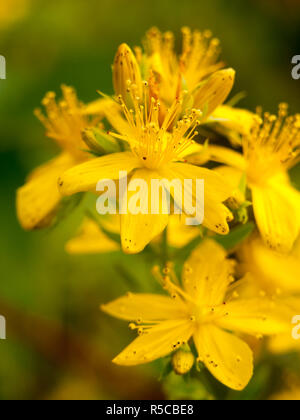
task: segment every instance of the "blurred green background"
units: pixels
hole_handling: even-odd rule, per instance
[[[81,213],[80,208],[62,225],[53,230],[35,233],[26,233],[19,227],[15,214],[15,191],[24,181],[29,171],[55,154],[56,150],[52,142],[45,138],[43,128],[33,116],[33,109],[38,106],[44,94],[51,89],[59,92],[60,83],[66,83],[75,86],[82,101],[97,99],[96,89],[112,93],[111,66],[116,49],[122,41],[132,46],[139,44],[145,31],[156,24],[161,30],[173,30],[179,38],[181,26],[187,25],[193,28],[210,29],[222,40],[224,60],[238,71],[235,92],[246,91],[248,95],[241,105],[254,110],[257,104],[275,112],[279,101],[288,101],[293,112],[300,111],[300,81],[293,81],[291,75],[291,57],[300,53],[300,6],[297,0],[197,0],[154,0],[150,1],[130,0],[31,0],[0,0],[0,54],[5,56],[7,61],[7,81],[0,80],[0,141],[1,249],[0,313],[7,318],[7,341],[0,341],[0,399],[44,399],[165,398],[165,391],[157,381],[160,363],[145,367],[129,369],[113,367],[110,361],[129,341],[132,334],[126,328],[126,324],[111,319],[100,313],[99,305],[129,290],[151,290],[152,286],[147,284],[150,263],[146,257],[124,257],[119,253],[109,256],[70,257],[64,253],[64,244],[80,223]]]

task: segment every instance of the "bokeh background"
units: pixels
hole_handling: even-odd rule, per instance
[[[45,138],[43,129],[32,113],[48,90],[58,91],[61,83],[73,85],[84,102],[97,98],[96,89],[112,93],[111,66],[117,46],[123,41],[132,46],[139,44],[144,32],[154,25],[163,30],[173,30],[179,38],[181,27],[185,25],[201,29],[210,29],[222,40],[224,60],[238,71],[235,92],[246,91],[248,95],[240,104],[253,110],[258,104],[274,112],[279,101],[288,101],[293,112],[300,111],[300,81],[293,81],[291,75],[291,57],[300,53],[300,1],[294,0],[150,0],[0,0],[0,54],[5,56],[7,61],[7,81],[0,80],[0,190],[1,197],[0,272],[0,313],[7,317],[7,341],[0,341],[0,399],[147,399],[185,396],[168,393],[173,384],[164,385],[157,381],[161,367],[159,363],[139,368],[115,368],[110,361],[129,341],[132,334],[126,329],[126,325],[100,313],[99,305],[129,290],[151,290],[148,273],[150,262],[146,257],[125,257],[120,254],[71,257],[64,252],[64,245],[82,219],[82,207],[55,229],[32,233],[23,232],[15,217],[15,191],[24,181],[29,171],[55,154],[56,150],[52,142]],[[271,392],[264,384],[274,384],[272,373],[264,368],[243,398],[262,398]],[[186,395],[201,398],[203,390],[190,384]],[[300,186],[297,170],[293,173],[294,181]],[[232,399],[242,397],[233,392]],[[263,385],[257,386],[259,379]]]

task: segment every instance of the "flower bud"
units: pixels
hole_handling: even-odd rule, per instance
[[[191,351],[179,350],[173,355],[172,360],[172,364],[174,371],[177,375],[183,375],[188,373],[192,368],[194,364],[195,360],[195,358]]]
[[[141,98],[143,92],[142,85],[142,81],[140,69],[137,61],[135,56],[133,52],[127,44],[124,43],[119,46],[117,53],[115,57],[113,68],[113,83],[116,96],[121,95],[125,103],[129,103],[127,102],[130,101],[130,94],[129,90],[131,85],[135,85],[135,90],[134,94]]]

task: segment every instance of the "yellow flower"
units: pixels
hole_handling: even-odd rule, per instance
[[[143,364],[166,356],[179,349],[193,337],[199,359],[221,383],[235,390],[242,390],[249,382],[253,373],[253,355],[247,344],[229,331],[254,335],[270,335],[286,331],[289,325],[279,303],[265,298],[245,299],[238,299],[231,285],[234,280],[234,261],[227,259],[225,251],[212,240],[205,240],[186,263],[183,274],[183,287],[179,286],[178,281],[170,265],[164,272],[162,277],[157,268],[155,273],[170,296],[143,294],[129,294],[111,303],[102,306],[102,310],[111,315],[127,321],[135,321],[129,326],[139,332],[139,337],[114,359],[115,364],[129,366]]]
[[[183,45],[181,57],[177,57],[174,48],[173,34],[169,32],[162,34],[158,29],[154,28],[147,33],[145,43],[145,54],[140,48],[136,48],[136,56],[127,44],[122,44],[117,51],[113,67],[113,81],[116,95],[122,95],[124,102],[131,107],[130,96],[127,91],[128,83],[132,83],[136,86],[137,94],[142,99],[143,85],[143,79],[149,83],[150,91],[150,96],[160,100],[161,105],[160,110],[159,121],[163,120],[168,109],[178,98],[183,99],[183,111],[189,107],[199,108],[204,111],[207,119],[217,107],[224,103],[232,89],[235,78],[235,71],[231,69],[219,70],[225,65],[217,61],[219,54],[219,41],[213,38],[210,31],[192,33],[188,28],[183,28]]]
[[[58,189],[58,179],[61,174],[68,169],[88,159],[90,155],[82,150],[87,148],[81,137],[82,130],[91,125],[95,125],[95,121],[89,121],[87,116],[82,115],[82,111],[84,107],[78,100],[76,94],[72,88],[62,85],[63,99],[58,104],[55,99],[55,93],[51,92],[47,94],[43,101],[47,113],[47,117],[42,114],[41,110],[36,110],[35,114],[45,126],[47,136],[54,140],[61,149],[61,154],[56,158],[45,164],[32,172],[24,186],[18,189],[17,194],[17,210],[19,221],[24,229],[29,230],[45,227],[51,223],[62,197]]]
[[[135,112],[128,109],[121,96],[120,100],[126,119],[120,124],[119,114],[112,112],[110,121],[120,133],[109,133],[114,137],[126,142],[131,150],[113,154],[95,159],[66,171],[61,177],[59,183],[61,193],[66,196],[85,191],[96,191],[96,185],[99,180],[105,179],[118,180],[120,171],[126,171],[131,178],[128,187],[128,202],[133,197],[132,186],[136,180],[144,180],[149,188],[140,194],[150,194],[141,197],[141,203],[148,203],[147,214],[132,214],[130,208],[122,210],[121,221],[121,235],[123,250],[128,253],[137,253],[143,250],[147,244],[164,230],[168,223],[169,217],[166,211],[168,206],[164,193],[159,199],[158,206],[158,214],[153,214],[151,210],[151,183],[153,179],[170,181],[179,180],[183,187],[185,179],[190,179],[195,183],[197,179],[205,180],[204,204],[205,208],[204,225],[210,229],[223,235],[229,232],[228,220],[232,220],[232,215],[223,203],[230,197],[231,191],[224,183],[221,177],[212,171],[185,163],[185,157],[199,149],[198,145],[193,142],[194,130],[201,115],[199,110],[192,110],[190,114],[179,120],[170,133],[169,126],[178,118],[182,108],[182,103],[176,100],[167,113],[162,125],[158,121],[160,103],[153,98],[148,109],[147,99],[142,107],[135,95],[135,88],[131,85],[131,98],[135,108]],[[189,203],[202,204],[195,201],[195,188],[185,188],[185,196],[190,198]],[[164,184],[172,196],[176,196],[175,189]]]
[[[226,164],[236,169],[230,174],[238,183],[243,174],[247,175],[248,186],[252,193],[253,208],[256,221],[262,236],[266,244],[275,250],[286,252],[290,251],[300,233],[300,194],[292,185],[288,176],[288,170],[299,162],[300,128],[300,115],[287,117],[287,104],[281,104],[278,117],[266,113],[263,118],[257,115],[255,127],[251,130],[251,134],[243,138],[243,155],[222,147],[212,146],[210,150],[210,159]]]
[[[118,215],[110,218],[102,218],[100,223],[86,217],[81,227],[77,236],[68,241],[66,245],[66,251],[70,254],[93,254],[114,252],[120,250],[120,247],[117,242],[110,238],[105,232],[119,234],[120,230],[120,221]]]

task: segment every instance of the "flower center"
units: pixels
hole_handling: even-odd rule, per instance
[[[115,137],[127,141],[129,144],[133,153],[139,158],[144,166],[149,169],[157,169],[169,162],[182,160],[184,154],[187,149],[193,142],[194,137],[198,134],[195,130],[196,126],[200,123],[199,119],[202,114],[200,110],[192,109],[189,114],[184,116],[178,121],[180,115],[182,110],[182,103],[179,99],[175,101],[167,112],[162,123],[159,122],[160,110],[160,102],[154,98],[150,96],[147,90],[148,85],[145,81],[143,98],[145,103],[141,104],[141,98],[136,95],[135,85],[129,85],[128,89],[131,95],[132,109],[128,109],[121,95],[118,97],[128,125],[128,134],[123,134],[109,133]]]

